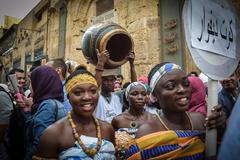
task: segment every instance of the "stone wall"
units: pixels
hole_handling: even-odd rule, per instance
[[[126,28],[131,35],[134,41],[134,50],[136,54],[135,64],[138,76],[141,75],[147,75],[150,69],[154,64],[158,63],[161,58],[159,55],[160,51],[160,42],[159,27],[158,4],[158,0],[130,0],[132,1],[124,0],[115,1],[114,7],[117,17],[117,21],[122,27]],[[83,33],[79,30],[85,30],[92,25],[92,21],[96,15],[96,5],[94,0],[88,0],[82,1],[76,0],[72,0],[67,3],[68,16],[67,21],[65,59],[72,59],[82,64],[85,64],[92,72],[94,67],[90,64],[86,64],[86,61],[81,51],[75,48],[81,48],[81,40]],[[50,18],[49,27],[49,35],[51,35],[49,39],[49,45],[48,49],[49,57],[54,57],[56,52],[57,52],[58,26],[57,20],[59,16],[55,13],[52,13]],[[125,63],[121,68],[122,73],[127,81],[130,79],[129,70],[129,65]]]
[[[28,37],[23,38],[17,45],[18,49],[13,52],[13,57],[7,57],[13,60],[21,58],[21,65],[24,67],[25,53],[29,53],[33,54],[37,46],[44,46],[44,54],[47,54],[49,59],[55,58],[59,57],[58,49],[59,37],[59,17],[60,19],[59,8],[64,4],[67,9],[65,56],[63,57],[65,60],[70,59],[77,61],[78,63],[86,65],[90,71],[94,72],[94,66],[90,64],[87,64],[82,52],[79,48],[81,48],[81,41],[83,34],[82,30],[87,30],[93,23],[96,16],[96,0],[54,0],[54,5],[49,8],[44,8],[42,15],[42,20],[38,23],[34,17],[34,8],[19,24],[19,28],[27,28],[36,30],[40,30],[42,32],[26,31]],[[143,75],[147,75],[150,69],[156,64],[163,60],[163,53],[161,50],[161,39],[162,35],[160,26],[161,18],[159,7],[159,0],[114,0],[114,13],[116,22],[126,29],[132,37],[134,42],[134,50],[136,55],[135,64],[137,72],[137,76]],[[185,44],[184,50],[185,54],[185,66],[187,73],[194,70],[199,72],[192,59]],[[127,63],[120,68],[126,82],[130,80],[129,64]],[[240,0],[231,0],[236,8],[239,15],[240,15]],[[43,36],[44,40],[40,42],[36,45],[35,43],[40,36]],[[23,33],[19,29],[17,37],[21,37]]]

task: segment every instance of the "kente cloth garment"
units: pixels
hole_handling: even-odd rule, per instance
[[[82,149],[76,140],[74,147],[72,147],[66,150],[62,151],[59,155],[59,160],[115,160],[115,150],[114,145],[110,142],[106,140],[102,139],[102,144],[100,150],[93,156],[95,157],[89,157]],[[98,139],[95,137],[90,137],[83,135],[80,136],[80,137],[86,147],[90,149],[94,148],[96,146],[97,142]]]
[[[30,77],[33,91],[33,104],[34,102],[33,108],[33,112],[37,110],[37,108],[44,100],[51,99],[55,99],[61,102],[63,102],[64,99],[62,82],[61,81],[58,74],[57,73],[53,68],[46,66],[40,66],[33,70]]]
[[[181,160],[199,160],[203,159],[204,145],[204,143],[197,137],[204,133],[203,132],[197,131],[174,131],[170,130],[172,131],[162,131],[150,134],[147,135],[137,139],[135,139],[135,144],[131,145],[126,153],[127,160]]]
[[[206,98],[206,94],[204,85],[200,78],[196,77],[189,77],[190,84],[192,88],[192,95],[190,105],[188,111],[191,112],[198,112],[204,115],[205,117],[207,114],[207,104],[205,98]]]

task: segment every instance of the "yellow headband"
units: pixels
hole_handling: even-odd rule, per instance
[[[66,93],[68,94],[72,89],[78,85],[83,84],[89,83],[97,86],[98,88],[98,85],[96,79],[90,75],[86,74],[81,74],[79,75],[78,75],[69,80],[68,81],[66,84]]]

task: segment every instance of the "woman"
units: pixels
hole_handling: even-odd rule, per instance
[[[126,88],[125,95],[127,101],[128,101],[129,105],[129,109],[124,112],[121,114],[113,118],[112,123],[112,125],[117,132],[116,133],[116,147],[117,151],[121,152],[121,155],[124,154],[124,150],[125,150],[129,147],[130,143],[135,137],[135,135],[139,127],[153,116],[153,115],[145,111],[144,107],[145,107],[147,95],[147,89],[143,83],[139,82],[133,82]]]
[[[150,86],[152,90],[152,95],[156,98],[158,103],[161,108],[157,115],[157,118],[142,125],[137,132],[137,136],[136,143],[130,146],[127,155],[129,160],[144,159],[179,159],[177,158],[186,159],[203,159],[204,145],[199,137],[205,129],[204,125],[209,129],[223,127],[226,119],[219,106],[214,108],[211,115],[207,117],[207,122],[201,113],[193,112],[189,113],[187,112],[191,98],[191,87],[187,76],[178,65],[171,63],[162,63],[154,67],[149,74]]]
[[[50,125],[63,117],[67,115],[62,103],[63,101],[63,95],[62,84],[60,79],[56,71],[50,67],[44,66],[39,66],[31,73],[30,77],[33,96],[33,105],[31,108],[31,115],[28,119],[26,123],[26,155],[25,159],[32,159],[32,157],[37,151],[37,147],[40,138],[45,129]]]
[[[192,90],[192,94],[190,103],[188,111],[191,112],[198,112],[204,115],[205,117],[207,114],[207,104],[205,98],[206,98],[206,94],[204,85],[200,78],[192,76],[190,77],[188,77],[188,79],[190,83]]]
[[[97,119],[92,115],[94,111],[98,101],[99,95],[97,82],[94,76],[89,72],[84,69],[82,69],[73,72],[66,80],[66,90],[68,98],[72,107],[72,111],[68,113],[68,117],[64,118],[47,128],[40,140],[38,156],[46,158],[63,159],[84,159],[88,160],[93,159],[115,159],[115,149],[113,145],[114,139],[114,131],[111,125],[103,121]]]

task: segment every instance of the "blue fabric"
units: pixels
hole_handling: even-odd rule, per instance
[[[240,97],[238,97],[238,98],[235,105],[234,106],[232,113],[229,119],[228,125],[222,142],[221,145],[218,157],[218,160],[239,160],[240,152],[239,153],[240,143],[240,134],[239,130],[240,118]]]
[[[30,160],[33,155],[37,153],[37,148],[39,141],[39,140],[43,133],[45,129],[56,121],[66,116],[68,114],[67,113],[62,103],[56,100],[50,99],[42,102],[39,106],[36,112],[30,117],[28,119],[26,123],[26,135],[25,135],[27,140],[26,145],[27,145],[26,160]],[[58,108],[56,110],[56,103]]]
[[[76,141],[74,146],[63,151],[59,154],[59,160],[98,160],[115,160],[115,149],[112,143],[109,141],[102,139],[102,141],[101,146],[99,150],[93,157],[89,157],[82,149],[80,145]],[[86,147],[91,149],[95,147],[98,139],[95,137],[90,137],[83,135],[80,136],[80,137]]]
[[[225,113],[227,117],[229,117],[232,111],[233,107],[235,103],[235,101],[229,92],[227,92],[223,87],[222,89],[218,94],[218,104],[221,104],[223,106],[223,110]]]
[[[65,84],[65,80],[62,81],[63,86],[64,100],[63,104],[67,112],[71,111],[72,109],[72,107],[68,99],[66,92]]]

